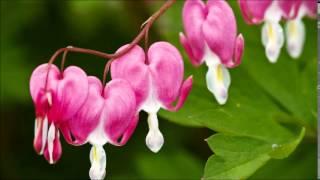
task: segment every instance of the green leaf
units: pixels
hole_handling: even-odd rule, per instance
[[[273,159],[267,162],[265,166],[258,170],[250,179],[272,179],[276,177],[279,179],[316,179],[317,175],[317,150],[316,146],[317,146],[316,142],[311,143],[310,142],[305,142],[300,145],[295,151],[292,155],[285,159],[280,160],[276,159]]]
[[[272,158],[284,158],[293,152],[302,139],[306,130],[303,128],[300,133],[299,136],[290,142],[282,144],[272,144],[268,142],[256,139],[250,137],[240,136],[234,136],[220,133],[212,136],[207,140],[210,147],[214,152],[215,154],[208,159],[205,169],[204,175],[204,179],[246,179],[256,171],[259,167],[263,166],[266,162]]]

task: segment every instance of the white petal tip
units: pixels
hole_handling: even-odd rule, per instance
[[[268,48],[266,48],[266,55],[270,63],[276,63],[280,52],[279,51],[281,50],[276,50]]]
[[[222,91],[220,95],[216,95],[217,102],[221,105],[222,105],[226,104],[228,97],[227,92],[226,91]]]
[[[104,178],[106,174],[106,155],[104,150],[102,146],[96,145],[94,145],[91,149],[90,153],[90,157],[91,167],[89,171],[89,176],[91,180],[97,180],[104,179]]]
[[[284,41],[284,37],[283,30],[281,26],[278,22],[268,21],[263,25],[262,30],[262,43],[265,47],[265,52],[269,62],[273,63],[277,62],[277,60],[280,54],[281,48],[283,47]]]
[[[207,87],[209,90],[214,96],[218,103],[218,104],[223,105],[227,102],[228,96],[228,91],[231,81],[230,75],[229,72],[223,65],[220,64],[216,66],[215,65],[211,66],[207,66],[209,67],[208,71],[206,75],[206,79]]]
[[[300,56],[300,54],[296,53],[292,53],[294,52],[290,53],[290,51],[288,51],[291,58],[293,58],[295,60],[299,58]]]
[[[287,22],[286,26],[286,30],[287,46],[287,50],[290,56],[295,59],[299,58],[302,52],[305,40],[305,27],[301,19],[299,18],[294,19],[296,20],[291,20]]]
[[[298,59],[300,57],[302,50],[302,46],[292,44],[288,44],[287,49],[288,52],[291,58],[292,57],[294,59]]]
[[[159,152],[164,143],[164,139],[162,133],[161,134],[160,130],[149,130],[149,131],[146,137],[146,144],[149,149],[153,152],[155,153]]]
[[[55,127],[53,123],[52,123],[49,128],[47,140],[47,143],[49,155],[50,160],[49,163],[52,164],[54,163],[53,158],[53,152],[55,135],[56,131],[55,133]]]
[[[97,168],[90,168],[89,172],[89,176],[91,180],[99,180],[104,179],[106,173],[105,171],[103,172],[97,171]]]

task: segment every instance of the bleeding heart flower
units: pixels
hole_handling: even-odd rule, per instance
[[[224,1],[208,0],[207,4],[200,0],[187,0],[184,5],[183,10],[183,22],[186,35],[180,32],[180,41],[184,47],[194,66],[198,66],[205,62],[208,67],[208,71],[206,75],[207,86],[210,92],[213,93],[219,104],[225,104],[228,97],[228,91],[231,81],[230,75],[227,68],[232,68],[237,66],[241,63],[244,46],[244,40],[241,34],[237,36],[237,29],[235,17],[232,10],[228,4]]]
[[[303,23],[301,19],[306,15],[315,18],[316,16],[317,9],[315,0],[263,0],[259,1],[243,0],[238,0],[242,14],[245,20],[249,24],[258,24],[264,21],[265,22],[262,29],[262,42],[266,49],[266,55],[270,62],[275,63],[280,55],[280,51],[284,43],[284,39],[283,30],[279,23],[282,17],[288,21],[285,28],[285,34],[287,38],[287,49],[290,56],[294,58],[298,58],[301,54],[303,47],[305,39],[305,28]]]
[[[298,8],[297,12],[297,16],[294,18],[288,19],[288,20],[285,27],[285,32],[287,40],[287,50],[289,54],[292,58],[297,58],[301,55],[305,40],[305,27],[303,21],[302,23],[302,19],[304,16],[308,16],[312,18],[316,18],[317,9],[317,5],[315,0],[294,0],[290,3],[296,2]]]
[[[243,0],[238,0],[242,14],[245,20],[249,24],[259,24],[264,22],[262,29],[262,43],[265,48],[267,59],[272,63],[276,62],[280,54],[281,49],[284,43],[284,39],[283,30],[279,23],[281,19],[282,15],[289,17],[293,16],[297,13],[287,10],[294,5],[287,5],[280,1],[264,0],[259,1]],[[283,7],[284,11],[281,11]]]
[[[163,136],[159,129],[157,114],[161,107],[162,108],[172,111],[176,111],[182,107],[192,87],[192,76],[183,82],[184,67],[182,58],[178,50],[170,44],[166,42],[157,42],[150,46],[150,47],[146,55],[141,47],[137,46],[133,47],[128,53],[113,61],[111,65],[111,76],[113,79],[120,78],[125,79],[130,83],[134,90],[136,97],[137,107],[138,111],[143,110],[149,114],[148,120],[149,130],[146,139],[146,144],[151,151],[158,152],[161,148],[164,142]],[[172,103],[177,100],[177,104],[173,107]],[[127,45],[120,48],[118,51],[120,51],[127,46]]]
[[[136,101],[134,92],[127,81],[119,79],[114,79],[111,81],[103,88],[102,83],[96,77],[90,76],[88,77],[89,87],[88,96],[85,102],[77,113],[71,119],[61,126],[62,132],[67,142],[73,145],[80,145],[89,142],[92,146],[90,154],[91,167],[89,173],[91,179],[103,179],[105,175],[106,161],[106,155],[102,145],[109,143],[117,146],[121,146],[125,144],[131,136],[135,129],[138,121],[138,119],[135,115],[136,111]]]
[[[59,135],[59,127],[74,115],[75,115],[87,98],[88,90],[88,84],[86,74],[81,69],[74,66],[68,67],[62,74],[55,65],[42,64],[33,71],[30,81],[30,91],[35,107],[36,120],[35,121],[35,128],[34,147],[37,153],[41,155],[44,153],[45,157],[50,164],[57,162],[61,156],[62,150]]]

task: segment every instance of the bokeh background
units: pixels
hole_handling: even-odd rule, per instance
[[[2,0],[1,5],[1,128],[1,164],[0,173],[1,179],[88,179],[88,173],[90,166],[89,157],[90,145],[74,147],[67,144],[62,139],[63,154],[61,159],[56,165],[49,165],[42,156],[38,156],[33,149],[34,109],[29,92],[29,78],[34,68],[43,63],[47,62],[50,57],[57,49],[70,45],[98,50],[111,53],[124,44],[130,42],[137,34],[141,25],[164,1],[98,0],[91,1],[77,0],[72,1]],[[145,147],[145,136],[148,130],[145,113],[141,113],[140,122],[136,131],[125,147],[105,146],[107,157],[107,179],[200,179],[207,159],[212,153],[204,139],[215,133],[205,128],[188,127],[160,118],[160,127],[165,137],[165,143],[161,151],[155,155]],[[288,178],[316,178],[316,139],[313,137],[302,142],[293,155],[284,160],[272,160],[254,174],[253,179],[277,177]],[[178,1],[174,6],[175,11],[167,11],[175,14],[174,25],[168,21],[166,14],[158,20],[150,31],[150,41],[166,40],[174,44],[184,53],[181,46],[178,42],[178,33],[182,31],[181,16],[183,1]],[[73,64],[82,67],[88,74],[97,76],[101,78],[106,60],[89,55],[70,53],[67,59],[67,65]],[[244,23],[235,1],[229,1],[235,11],[240,32],[256,33],[257,46],[261,46],[259,33],[260,27],[250,26],[251,30]],[[309,53],[316,54],[316,21],[305,20],[308,29],[306,47]],[[176,34],[175,39],[168,39],[162,34],[169,31]],[[190,66],[189,60],[184,56],[186,66]],[[194,73],[186,71],[186,76]],[[246,49],[246,54],[251,50]],[[282,54],[286,54],[284,48]],[[253,42],[254,38],[248,41]]]

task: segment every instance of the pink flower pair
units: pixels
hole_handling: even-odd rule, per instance
[[[240,7],[241,11],[245,21],[249,24],[259,24],[265,22],[262,28],[262,43],[266,50],[266,55],[270,62],[275,63],[280,55],[280,51],[284,43],[284,35],[282,27],[279,23],[282,17],[287,20],[285,33],[287,40],[287,49],[290,56],[294,58],[298,58],[302,51],[305,38],[305,28],[301,20],[303,16],[307,15],[311,17],[316,17],[316,0],[262,0],[258,1],[244,0],[238,0]]]
[[[237,36],[237,31],[236,20],[233,11],[226,1],[222,0],[208,0],[206,4],[201,0],[187,0],[184,5],[182,14],[185,33],[186,34],[180,33],[180,41],[194,66],[198,66],[205,62],[208,67],[208,71],[206,77],[207,86],[210,92],[213,93],[219,104],[225,104],[228,97],[228,91],[231,81],[230,75],[227,68],[233,68],[239,65],[241,62],[244,49],[244,40],[241,34]]]
[[[90,176],[92,179],[103,178],[105,171],[106,157],[102,146],[107,143],[119,146],[125,144],[135,129],[137,122],[137,118],[135,118],[136,106],[135,96],[131,87],[126,81],[119,79],[115,79],[109,82],[104,88],[99,80],[92,76],[88,77],[84,71],[77,67],[71,66],[62,72],[54,65],[43,64],[37,67],[33,72],[30,81],[30,92],[36,108],[36,116],[34,146],[36,151],[40,154],[44,154],[45,157],[51,164],[57,162],[61,156],[62,150],[60,140],[60,130],[68,143],[75,145],[80,145],[89,142],[93,145],[90,155],[92,166],[90,170]]]
[[[187,80],[183,81],[184,69],[182,57],[177,49],[172,45],[166,42],[156,42],[150,46],[149,50],[145,53],[141,47],[137,46],[133,47],[131,51],[119,58],[114,60],[114,61],[111,65],[111,78],[118,78],[127,80],[132,86],[136,95],[137,113],[142,110],[143,110],[149,114],[148,121],[149,131],[146,137],[146,144],[151,151],[158,152],[162,146],[164,142],[163,136],[159,129],[157,113],[161,108],[171,111],[176,111],[182,107],[192,87],[192,76],[188,77]],[[118,52],[127,47],[127,45],[120,48]],[[177,99],[175,107],[173,104]]]

